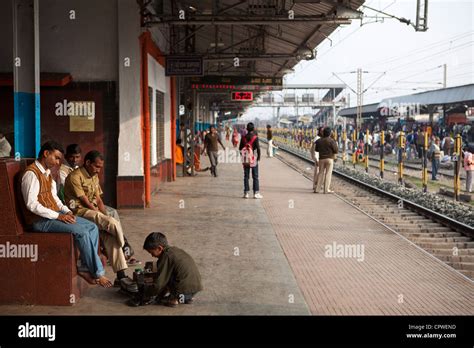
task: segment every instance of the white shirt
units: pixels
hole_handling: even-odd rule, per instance
[[[40,183],[35,173],[31,171],[26,171],[22,179],[21,186],[22,194],[28,210],[37,215],[47,219],[58,219],[59,213],[45,207],[38,201],[38,196],[40,188]],[[56,183],[52,179],[52,195],[62,214],[70,212],[69,208],[63,204],[57,195]],[[36,159],[35,164],[44,176],[48,177],[50,174],[50,169],[45,170],[41,164]]]
[[[313,160],[318,161],[319,161],[319,152],[315,151],[313,151],[314,156]],[[316,136],[313,141],[313,146],[315,149],[315,144],[318,139],[320,139],[320,137],[318,136]]]
[[[2,137],[4,138],[0,139],[0,157],[10,157],[11,147],[11,146],[7,140],[6,137]]]
[[[60,180],[60,186],[64,187],[66,178],[70,173],[71,172],[76,169],[80,167],[76,165],[74,168],[73,168],[67,164],[63,164],[65,168],[62,167],[62,165],[59,172]]]

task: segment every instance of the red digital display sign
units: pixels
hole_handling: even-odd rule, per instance
[[[232,92],[231,95],[231,100],[236,101],[252,101],[253,99],[253,92]]]

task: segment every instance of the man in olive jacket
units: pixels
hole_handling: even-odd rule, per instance
[[[157,265],[157,270],[158,276],[155,281],[152,291],[149,295],[157,296],[157,299],[163,299],[162,304],[172,307],[176,307],[178,303],[192,304],[193,300],[193,296],[198,292],[202,290],[201,277],[197,267],[192,257],[183,250],[169,245],[166,236],[159,232],[152,232],[146,237],[143,248],[153,256],[158,258]],[[162,298],[168,291],[170,295],[166,300]]]
[[[315,149],[319,154],[319,170],[317,184],[314,192],[318,194],[324,180],[324,193],[330,193],[334,192],[330,189],[334,160],[338,152],[338,147],[336,142],[331,136],[331,127],[326,127],[323,131],[323,137],[316,141]]]

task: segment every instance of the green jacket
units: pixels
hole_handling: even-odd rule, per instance
[[[163,296],[168,289],[172,295],[177,296],[183,294],[187,295],[196,293],[202,290],[201,277],[197,267],[192,257],[183,250],[173,246],[169,246],[164,249],[157,262],[157,270],[158,276],[155,281],[153,291],[155,296]]]

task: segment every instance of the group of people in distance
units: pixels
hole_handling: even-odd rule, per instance
[[[22,209],[25,223],[30,230],[47,233],[56,232],[71,233],[80,252],[80,259],[78,263],[78,274],[91,284],[96,284],[105,288],[120,286],[121,280],[128,277],[125,272],[129,266],[141,264],[141,262],[132,257],[134,253],[124,234],[117,210],[104,204],[98,175],[104,166],[104,156],[99,152],[94,150],[87,153],[81,166],[81,148],[76,144],[69,145],[65,155],[66,163],[62,163],[63,151],[61,145],[54,141],[48,141],[42,145],[36,160],[26,168],[21,178]],[[159,275],[152,289],[157,300],[162,304],[176,307],[179,295],[184,295],[190,304],[194,295],[202,289],[200,274],[192,258],[181,249],[169,246],[165,235],[154,231],[145,239],[144,248],[154,257],[158,257],[157,267]],[[101,240],[104,251],[116,276],[114,284],[105,275],[104,264],[99,255],[99,242]],[[60,166],[59,189],[51,174],[52,168]]]

